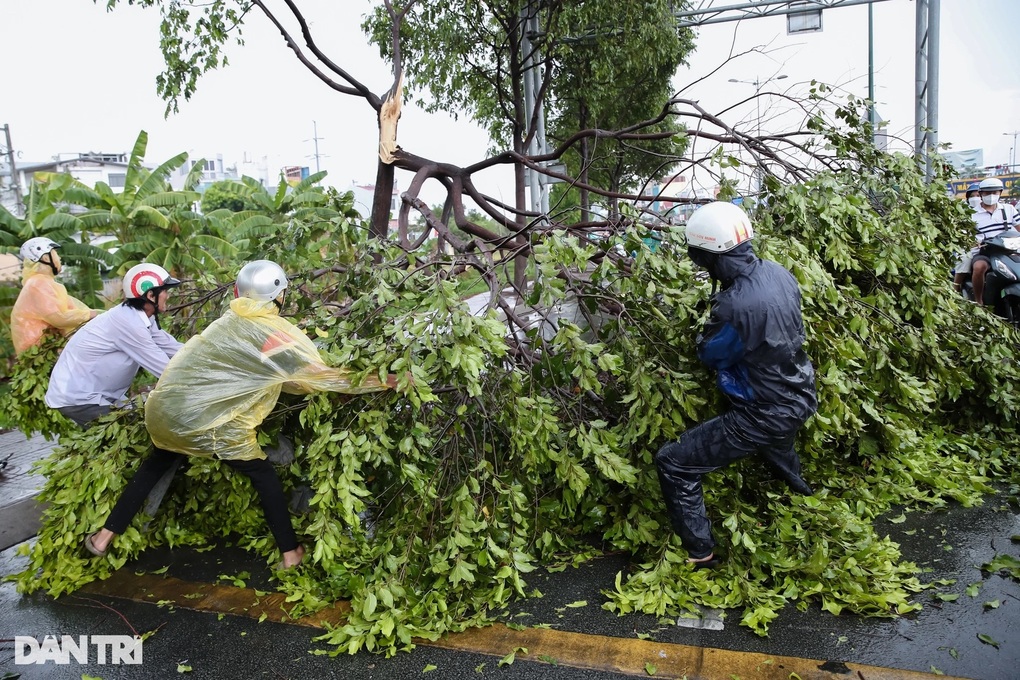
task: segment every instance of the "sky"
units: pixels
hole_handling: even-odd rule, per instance
[[[4,26],[5,68],[0,73],[0,124],[9,124],[18,164],[46,161],[58,153],[128,152],[141,128],[149,133],[146,161],[157,164],[185,150],[194,158],[223,155],[225,163],[266,156],[271,168],[305,164],[315,171],[313,129],[318,133],[319,166],[329,173],[326,182],[342,189],[374,182],[377,146],[375,113],[364,100],[334,92],[306,71],[286,47],[280,35],[257,10],[245,21],[245,46],[228,45],[229,66],[201,77],[194,98],[180,103],[180,112],[164,118],[165,103],[156,95],[155,80],[162,68],[157,11],[122,5],[111,13],[87,0],[0,0],[0,26]],[[719,111],[753,95],[754,85],[728,82],[787,76],[762,87],[804,96],[813,78],[866,97],[868,63],[867,6],[825,9],[822,32],[787,36],[785,17],[773,17],[702,27],[696,40],[697,49],[673,79],[675,87],[711,110]],[[983,148],[985,164],[1009,163],[1014,131],[1020,130],[1020,69],[1016,68],[1015,28],[1020,25],[1020,3],[1015,0],[941,0],[940,139],[958,150]],[[914,117],[915,1],[887,0],[874,4],[876,101],[879,114],[890,122],[890,131],[912,141]],[[390,70],[360,32],[360,22],[372,3],[368,0],[301,0],[316,39],[329,55],[378,94],[391,85]],[[488,143],[485,134],[471,122],[406,106],[400,119],[398,141],[409,153],[464,166],[484,158]],[[509,172],[496,170],[476,179],[483,190],[510,203],[513,193]],[[754,103],[736,108],[732,120],[757,125]],[[763,103],[762,129],[782,124]],[[406,188],[412,176],[401,172],[397,179],[400,190]],[[424,192],[427,202],[437,202],[441,195],[437,190]],[[757,50],[727,62],[728,53]],[[736,4],[735,0],[715,0],[716,6]]]

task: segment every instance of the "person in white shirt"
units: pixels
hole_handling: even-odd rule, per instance
[[[995,177],[987,177],[980,182],[979,187],[981,205],[974,213],[972,217],[975,223],[979,247],[986,240],[994,237],[1009,229],[1020,229],[1020,216],[1011,204],[999,202],[1004,187],[1002,181]],[[984,291],[985,275],[991,263],[988,257],[979,253],[973,256],[971,270],[974,298],[978,304],[984,304]]]
[[[170,360],[184,345],[159,327],[158,314],[166,311],[170,289],[182,283],[160,266],[144,262],[128,270],[123,279],[124,303],[95,317],[79,329],[68,341],[52,371],[44,402],[85,429],[91,421],[111,411],[112,407],[123,402],[126,394],[139,369],[143,368],[158,378]]]

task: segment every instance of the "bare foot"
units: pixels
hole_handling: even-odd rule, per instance
[[[305,551],[302,545],[298,545],[295,550],[289,551],[283,553],[283,559],[279,566],[280,569],[290,569],[299,565],[304,557]]]

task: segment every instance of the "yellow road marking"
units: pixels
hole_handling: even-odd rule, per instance
[[[445,636],[435,641],[415,638],[415,644],[501,657],[519,648],[526,648],[528,653],[518,652],[517,659],[645,677],[649,677],[647,665],[655,666],[654,678],[714,679],[735,677],[745,680],[788,680],[799,677],[803,680],[919,680],[937,677],[926,673],[847,663],[842,668],[822,669],[824,661],[791,657],[662,643],[646,640],[611,637],[537,628],[518,630],[498,624]],[[119,570],[110,579],[86,585],[81,592],[155,604],[162,601],[184,609],[248,617],[317,628],[334,627],[343,622],[349,609],[348,603],[340,602],[312,615],[294,619],[286,613],[285,595],[276,592],[258,596],[254,589],[192,582],[150,574],[136,575],[127,570]],[[937,676],[947,680],[954,680],[948,676]]]

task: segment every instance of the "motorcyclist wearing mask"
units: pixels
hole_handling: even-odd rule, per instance
[[[973,214],[979,247],[988,239],[996,236],[1007,230],[1020,228],[1020,215],[1012,205],[999,201],[1004,188],[1002,181],[995,177],[987,177],[979,183],[979,192],[981,205]],[[973,258],[971,270],[975,302],[983,305],[985,275],[991,264],[988,257],[977,252]]]
[[[683,433],[678,441],[666,444],[655,455],[659,478],[671,523],[697,569],[719,564],[704,501],[701,476],[754,453],[762,456],[796,493],[811,494],[812,490],[800,475],[800,460],[794,448],[795,435],[817,408],[814,369],[803,347],[805,337],[800,306],[800,291],[796,280],[783,266],[758,258],[750,247],[754,232],[745,212],[731,203],[715,202],[698,209],[686,223],[688,253],[695,264],[707,270],[714,282],[721,284],[721,291],[713,297],[710,318],[698,340],[698,358],[717,374],[717,385],[730,401],[730,410]]]
[[[974,210],[978,210],[981,206],[981,200],[979,187],[979,183],[975,182],[968,185],[965,195],[965,199],[969,206]]]
[[[955,266],[953,270],[954,276],[953,288],[959,293],[966,279],[971,273],[973,257],[976,255],[979,249],[975,248],[964,254],[962,258]],[[981,209],[981,200],[979,187],[979,183],[975,182],[968,185],[965,195],[965,200],[972,210],[976,211]]]

